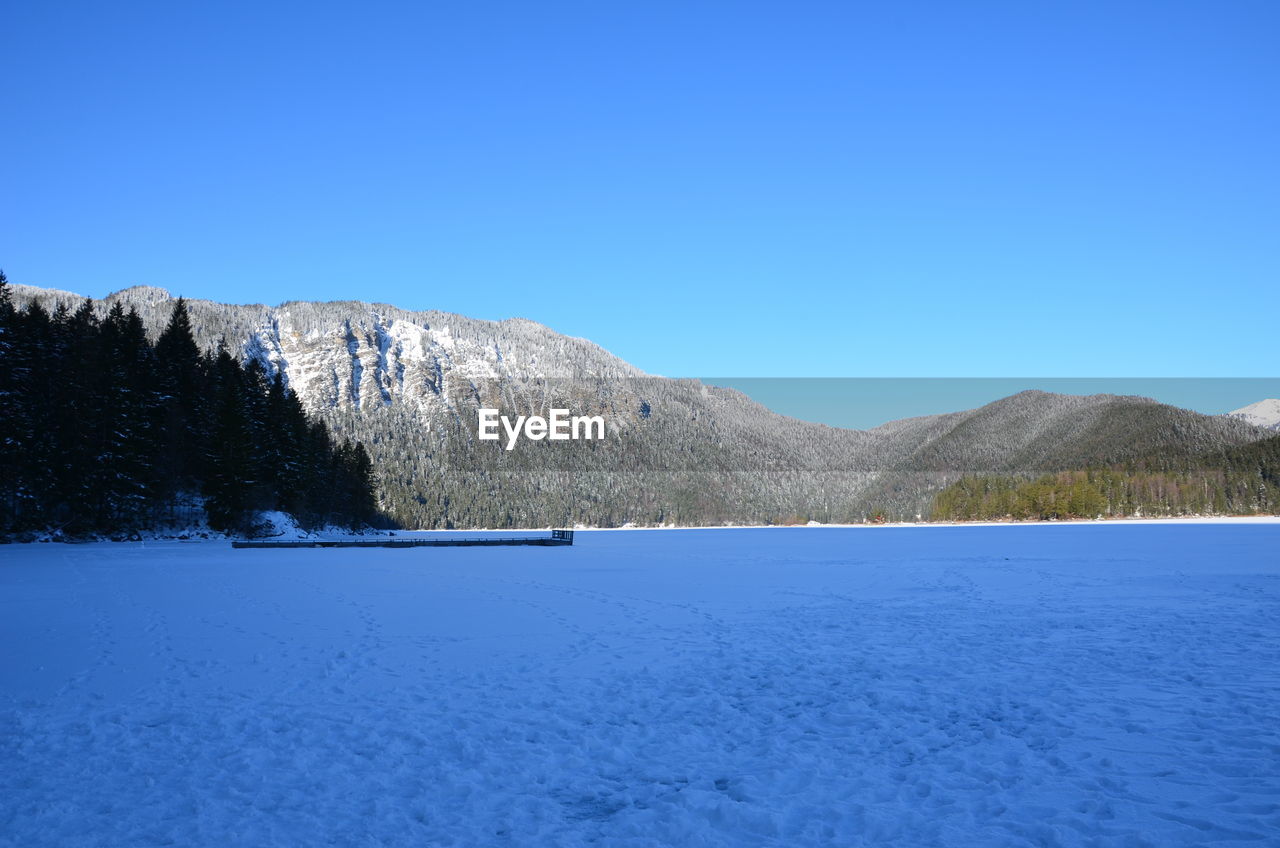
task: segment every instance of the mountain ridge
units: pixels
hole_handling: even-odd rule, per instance
[[[927,513],[932,494],[964,473],[1040,471],[1122,459],[1153,449],[1199,450],[1252,442],[1270,433],[1239,420],[1179,410],[1146,398],[1110,395],[1078,396],[1026,391],[974,409],[889,422],[866,430],[838,428],[780,415],[739,392],[689,380],[651,376],[588,340],[565,336],[526,318],[486,321],[438,311],[412,311],[359,301],[290,301],[275,307],[187,300],[198,342],[208,352],[222,344],[284,376],[309,411],[320,414],[337,434],[365,442],[383,479],[385,507],[406,526],[543,526],[681,523],[763,523],[802,518],[834,522],[863,520],[874,511],[909,518]],[[480,406],[494,406],[519,414],[543,414],[552,404],[606,417],[610,428],[605,443],[529,443],[510,451],[476,438],[475,413]],[[159,333],[172,309],[173,296],[159,287],[133,287],[110,294],[100,308],[119,302],[138,311],[149,333]],[[49,308],[67,294],[13,285],[17,301],[38,301]]]

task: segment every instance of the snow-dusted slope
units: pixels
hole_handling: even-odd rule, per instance
[[[1227,413],[1228,417],[1234,418],[1266,429],[1280,431],[1280,399],[1265,399]]]
[[[453,391],[496,380],[565,379],[619,379],[644,377],[644,373],[587,340],[562,335],[525,318],[493,322],[437,311],[411,311],[384,304],[357,302],[290,302],[277,306],[224,304],[203,300],[187,300],[198,342],[211,351],[222,342],[282,373],[309,409],[356,409],[397,404],[430,412],[451,406]],[[110,295],[102,302],[107,306],[119,302],[137,310],[151,333],[159,333],[172,310],[174,295],[158,287],[136,286]],[[18,285],[12,287],[19,302],[39,300],[49,309],[55,302],[74,303],[84,299],[71,293]]]

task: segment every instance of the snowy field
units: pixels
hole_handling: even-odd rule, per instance
[[[232,551],[226,542],[0,545],[0,846],[581,846],[1033,845],[1144,846],[1280,844],[1280,524],[578,532],[574,548]]]

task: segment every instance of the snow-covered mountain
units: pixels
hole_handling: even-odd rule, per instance
[[[1225,414],[1231,418],[1237,419],[1269,430],[1280,431],[1280,399],[1265,399]]]
[[[385,304],[357,302],[290,302],[277,306],[224,304],[203,300],[187,300],[197,341],[210,351],[223,342],[246,357],[260,360],[271,371],[279,369],[311,411],[331,409],[354,410],[396,405],[427,411],[451,408],[454,390],[460,385],[482,384],[486,381],[554,378],[617,379],[644,377],[644,373],[586,340],[562,335],[524,318],[492,322],[436,311],[409,311]],[[167,323],[175,298],[161,287],[137,286],[110,295],[100,303],[105,310],[118,301],[136,310],[153,336]],[[59,302],[75,307],[84,297],[67,292],[14,285],[13,292],[19,303],[35,299],[51,310]]]
[[[1181,410],[1144,398],[1108,395],[1074,396],[1026,391],[978,409],[897,421],[867,431],[834,428],[777,415],[737,391],[648,375],[587,340],[571,338],[524,318],[492,322],[436,311],[413,311],[363,302],[294,302],[273,306],[187,301],[198,343],[208,350],[226,346],[284,376],[306,406],[340,436],[359,438],[369,449],[383,482],[384,507],[407,526],[530,526],[675,522],[687,524],[750,523],[812,518],[824,522],[860,520],[873,510],[908,517],[927,511],[933,492],[964,474],[1047,471],[1123,459],[1169,448],[1192,451],[1253,442],[1269,433],[1245,421]],[[476,438],[476,409],[491,405],[513,414],[545,414],[552,405],[606,418],[610,435],[603,443],[525,442],[514,452]],[[164,289],[137,286],[111,295],[99,306],[104,310],[116,302],[137,310],[149,332],[156,336],[169,319],[175,299]],[[19,285],[13,287],[16,302],[77,307],[80,296]]]

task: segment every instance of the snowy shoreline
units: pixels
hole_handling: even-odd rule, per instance
[[[1254,516],[1202,516],[1143,518],[1118,518],[1087,520],[1036,521],[906,522],[831,524],[814,523],[790,525],[766,525],[644,526],[609,528],[578,526],[572,529],[608,531],[651,530],[733,530],[766,529],[798,530],[809,529],[869,529],[894,528],[986,527],[1077,526],[1164,524],[1280,524],[1280,516],[1272,515]],[[406,532],[457,532],[453,531],[401,531]],[[467,532],[501,532],[488,530]]]
[[[1030,521],[919,522],[896,522],[849,524],[745,525],[677,525],[605,527],[577,525],[570,529],[598,532],[660,531],[767,530],[950,528],[1097,526],[1169,525],[1280,525],[1280,516],[1261,515],[1257,516],[1202,516],[1143,518],[1117,518],[1090,520]],[[563,528],[549,527],[369,530],[355,533],[332,528],[326,531],[283,533],[261,538],[367,538],[371,536],[429,534],[500,534],[542,532]],[[81,544],[105,542],[200,541],[230,541],[236,537],[202,529],[189,529],[180,531],[160,532],[152,531],[136,534],[137,538],[118,539],[99,537],[80,539],[45,536],[26,540],[0,540],[0,544],[31,544],[46,543]]]

